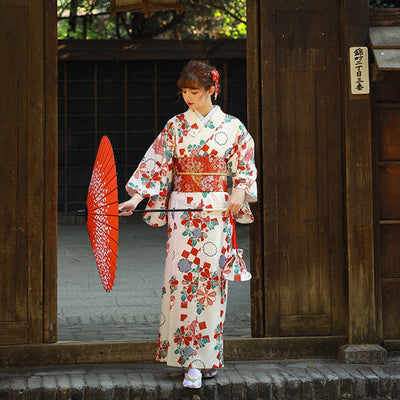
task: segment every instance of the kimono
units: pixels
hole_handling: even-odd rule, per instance
[[[199,368],[223,368],[223,333],[228,289],[226,281],[221,272],[230,251],[232,230],[228,218],[220,211],[179,211],[168,213],[144,213],[145,222],[156,227],[168,224],[168,235],[160,317],[160,324],[156,354],[156,360],[171,366]],[[191,109],[170,119],[146,153],[126,185],[129,194],[138,198],[150,198],[145,209],[157,209],[226,208],[229,197],[228,183],[245,191],[245,203],[237,216],[237,221],[243,223],[254,222],[248,203],[257,201],[256,177],[257,173],[254,160],[254,141],[240,120],[223,112],[218,105],[211,117],[204,126],[197,113]]]

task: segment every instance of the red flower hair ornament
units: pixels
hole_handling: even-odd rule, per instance
[[[218,71],[215,69],[211,71],[212,75],[212,79],[214,80],[215,86],[215,90],[214,97],[216,101],[217,97],[217,96],[219,92],[218,85],[219,76],[220,76]]]

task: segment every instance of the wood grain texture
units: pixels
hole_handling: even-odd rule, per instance
[[[57,207],[58,199],[57,195],[58,177],[58,140],[57,95],[58,77],[57,68],[58,64],[57,59],[57,4],[55,0],[46,0],[45,7],[45,114],[45,185],[44,202],[45,206],[44,213],[44,303],[43,311],[44,319],[44,342],[57,342]]]
[[[398,141],[400,116],[400,81],[398,72],[385,72],[382,79],[376,82],[373,93],[373,117],[372,124],[374,136],[374,159],[375,171],[374,175],[375,211],[376,286],[378,326],[378,339],[384,341],[386,347],[387,339],[400,339],[400,334],[397,326],[392,318],[396,318],[398,302],[394,301],[395,297],[391,297],[398,287],[400,272],[398,261],[399,257],[399,238],[400,220],[396,202],[399,196],[398,190],[400,175],[398,170],[400,166],[400,145]],[[390,349],[397,350],[389,345]]]
[[[28,345],[20,346],[0,346],[0,367],[9,367],[43,365],[83,364],[96,363],[131,362],[154,361],[154,353],[156,346],[156,342],[124,342],[106,343],[102,342],[92,343],[84,342]],[[347,342],[345,336],[313,336],[309,337],[287,338],[233,338],[224,340],[224,358],[229,361],[250,360],[260,360],[294,358],[331,357],[336,357],[338,348]]]
[[[373,163],[374,199],[375,271],[376,281],[377,321],[378,341],[386,341],[389,337],[393,339],[400,337],[397,327],[391,320],[390,314],[397,303],[392,297],[391,303],[388,299],[399,281],[400,271],[398,262],[399,256],[399,245],[400,221],[397,208],[399,193],[398,189],[400,181],[400,145],[398,140],[400,116],[400,81],[398,73],[390,72],[385,72],[383,79],[376,82],[373,87],[371,120],[373,137]]]
[[[93,41],[81,40],[77,40],[59,41],[58,52],[59,60],[65,61],[90,60],[170,60],[208,59],[242,59],[246,51],[246,40],[242,39],[235,40],[205,41],[192,40],[178,41],[146,39],[140,40],[97,40]]]
[[[356,1],[348,1],[343,3],[341,8],[343,32],[342,38],[344,82],[344,98],[346,173],[347,256],[348,262],[349,310],[349,342],[354,344],[361,343],[375,343],[377,334],[376,325],[373,226],[372,185],[371,130],[370,123],[370,100],[369,95],[352,95],[350,90],[349,73],[349,60],[348,49],[352,46],[362,46],[368,44],[368,32],[369,10],[367,2],[361,4]]]
[[[273,7],[266,6],[266,1],[262,0],[260,4],[260,37],[261,55],[260,59],[261,77],[261,109],[262,115],[261,124],[263,151],[262,165],[263,173],[263,210],[264,232],[264,286],[265,290],[264,307],[266,315],[265,330],[265,336],[279,337],[279,279],[280,275],[278,253],[278,212],[277,205],[278,199],[277,176],[278,172],[277,167],[278,166],[276,116],[275,108],[276,104],[275,82],[277,78],[275,68],[274,15]]]
[[[44,119],[44,26],[44,8],[42,2],[30,0],[29,7],[29,18],[28,22],[29,40],[28,58],[29,66],[28,82],[29,88],[28,119],[28,192],[28,299],[29,343],[41,343],[43,339],[43,226],[44,177],[43,175]]]
[[[2,191],[2,206],[0,212],[0,231],[2,268],[0,268],[0,290],[2,294],[0,302],[0,321],[8,321],[12,325],[18,322],[27,322],[27,291],[26,284],[27,280],[26,213],[26,179],[27,169],[26,152],[27,148],[26,133],[27,117],[26,119],[27,98],[24,94],[27,87],[27,53],[26,38],[28,9],[21,7],[8,7],[2,3],[0,7],[0,47],[3,52],[0,62],[0,124],[2,128],[2,134],[0,140],[0,162],[2,169],[0,180]],[[13,335],[14,329],[4,329],[1,343],[21,343],[21,335]]]
[[[28,324],[23,322],[11,322],[7,323],[0,323],[0,345],[9,344],[11,342],[14,344],[26,344],[28,335]]]
[[[389,282],[382,281],[382,308],[383,330],[383,336],[385,340],[398,339],[400,338],[400,326],[399,322],[400,316],[400,308],[397,301],[393,299],[397,299],[400,288],[400,280]]]
[[[383,341],[383,345],[387,351],[400,351],[400,339],[396,339],[394,340],[385,340]]]
[[[347,278],[345,221],[344,216],[345,212],[344,197],[344,158],[343,127],[342,122],[344,117],[342,101],[343,95],[343,80],[340,27],[342,23],[339,4],[331,1],[327,22],[327,29],[329,33],[326,40],[327,46],[327,67],[326,74],[321,70],[319,80],[325,79],[326,102],[320,104],[321,115],[326,117],[321,119],[321,123],[325,119],[318,132],[323,132],[326,128],[326,166],[327,170],[326,181],[328,204],[321,220],[321,230],[329,229],[324,235],[329,244],[325,254],[329,259],[329,265],[322,260],[321,269],[325,284],[320,288],[324,306],[330,301],[332,317],[332,335],[346,334],[348,327],[348,305]],[[328,290],[326,282],[330,282],[330,300],[323,294]],[[324,162],[322,153],[319,163],[319,168]],[[327,313],[324,308],[320,312]],[[330,95],[336,92],[336,96]],[[321,149],[325,146],[321,143]],[[324,217],[328,218],[327,223]],[[322,200],[322,210],[324,208]]]
[[[27,7],[29,4],[29,0],[2,0],[2,6],[9,7],[15,7],[13,8],[22,7]]]
[[[400,211],[399,207],[400,197],[400,166],[395,165],[393,166],[381,166],[379,169],[379,202],[380,206],[379,217],[380,220],[391,219],[400,219]]]
[[[381,103],[399,103],[400,83],[400,79],[398,79],[399,73],[392,71],[386,71],[384,74],[384,79],[377,82],[374,86],[374,94],[376,97],[376,103],[381,105]]]
[[[17,252],[16,267],[18,272],[15,276],[16,284],[16,321],[23,322],[27,322],[27,309],[28,255],[28,213],[27,209],[28,189],[28,164],[27,160],[28,144],[28,137],[27,133],[28,123],[28,98],[27,94],[28,88],[28,44],[26,40],[28,33],[28,8],[18,11],[19,15],[21,19],[18,25],[18,32],[20,36],[20,41],[16,47],[21,52],[18,61],[20,67],[19,82],[19,92],[25,94],[18,96],[20,102],[17,113],[13,118],[19,126],[18,129],[18,195],[16,205],[18,210],[17,215]]]
[[[382,278],[400,278],[400,266],[398,261],[400,260],[400,223],[395,225],[385,225],[380,227],[380,247],[379,252],[380,276]]]
[[[382,291],[380,275],[381,276],[380,250],[381,232],[379,221],[379,189],[378,185],[379,169],[379,157],[378,153],[379,145],[379,129],[377,129],[377,93],[376,89],[380,82],[379,80],[371,83],[371,119],[372,153],[372,168],[373,190],[373,204],[374,242],[374,256],[375,288],[377,319],[376,323],[377,327],[377,342],[382,343],[384,338],[383,337],[382,302],[382,298],[381,293]]]
[[[258,174],[257,182],[258,184],[258,202],[252,205],[252,211],[256,220],[250,227],[250,270],[252,274],[251,287],[251,325],[252,337],[260,337],[265,336],[264,282],[263,233],[263,216],[262,212],[263,198],[263,183],[262,146],[261,117],[260,57],[259,17],[260,19],[259,1],[247,1],[247,20],[252,22],[248,23],[247,42],[247,103],[248,129],[254,139],[256,148],[255,155]]]
[[[342,195],[343,191],[341,105],[341,80],[339,15],[336,2],[304,2],[292,0],[268,2],[268,7],[261,8],[262,104],[264,163],[263,169],[264,197],[265,284],[267,321],[266,326],[268,336],[284,335],[285,330],[295,332],[289,325],[284,324],[293,317],[304,322],[310,314],[328,316],[330,320],[329,328],[321,328],[319,334],[345,333],[347,325],[343,212]],[[305,336],[308,328],[310,336],[318,330],[311,325],[305,324],[300,330]]]
[[[319,314],[317,315],[308,315],[286,316],[280,316],[280,328],[282,336],[292,336],[315,335],[332,335],[332,315],[325,315]]]
[[[394,104],[383,107],[376,107],[376,128],[378,131],[378,153],[379,161],[384,160],[388,160],[395,161],[400,160],[400,107],[400,103]]]
[[[2,268],[0,268],[0,292],[2,293],[0,303],[0,321],[15,321],[15,302],[16,298],[15,287],[16,262],[17,252],[17,238],[16,229],[17,219],[16,206],[18,191],[18,122],[9,116],[17,116],[19,103],[17,96],[9,100],[10,94],[18,91],[18,77],[21,71],[18,67],[18,60],[21,55],[18,50],[13,49],[20,43],[20,37],[12,32],[12,27],[19,22],[18,11],[2,6],[0,10],[0,46],[8,57],[1,57],[0,62],[0,120],[2,128],[2,133],[0,137],[0,164],[2,172],[0,176],[1,191],[0,226],[1,256]]]
[[[369,24],[372,26],[400,26],[400,8],[371,8],[369,11]]]

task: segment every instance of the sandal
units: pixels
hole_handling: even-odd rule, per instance
[[[203,369],[202,372],[202,377],[205,379],[207,379],[215,377],[217,373],[217,369]]]
[[[202,383],[202,375],[200,371],[198,371],[198,375],[194,376],[195,377],[190,376],[188,372],[185,372],[184,375],[183,386],[187,388],[196,389],[200,388]]]

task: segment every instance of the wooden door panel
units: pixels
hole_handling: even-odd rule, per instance
[[[1,261],[0,268],[0,344],[42,343],[43,339],[44,312],[52,317],[45,316],[46,329],[56,319],[53,304],[44,309],[44,297],[48,306],[51,302],[56,285],[55,244],[55,210],[56,192],[50,186],[55,187],[55,161],[58,155],[54,146],[56,109],[56,76],[54,72],[56,67],[56,2],[52,0],[41,1],[31,0],[4,0],[0,5],[0,113],[0,167],[2,172],[0,176],[1,193],[0,222]],[[45,281],[49,288],[44,296],[43,285],[45,261],[49,266]],[[44,238],[50,238],[52,249],[44,251]],[[51,53],[51,63],[45,62]],[[48,40],[45,36],[50,32]]]
[[[377,111],[377,128],[380,133],[379,140],[379,154],[378,156],[380,160],[400,160],[400,137],[399,133],[400,119],[400,107],[379,107]]]
[[[12,322],[8,323],[0,323],[0,345],[9,344],[26,344],[28,341],[28,323],[24,322]]]
[[[390,225],[382,224],[380,227],[380,247],[379,256],[380,274],[381,278],[400,278],[400,266],[399,262],[400,258],[400,224],[396,224]]]
[[[400,219],[400,210],[399,206],[400,202],[400,165],[394,165],[392,166],[381,166],[379,170],[379,192],[380,214],[380,219]]]
[[[332,314],[325,315],[319,314],[321,315],[307,315],[285,316],[280,316],[280,332],[281,336],[296,336],[319,335],[332,335]]]
[[[26,244],[27,238],[26,215],[27,201],[26,190],[27,162],[26,157],[27,151],[26,132],[27,124],[26,115],[27,97],[22,94],[27,85],[27,43],[26,45],[28,9],[24,7],[9,7],[1,6],[0,11],[0,45],[3,55],[0,59],[0,86],[2,90],[0,96],[0,118],[2,129],[0,137],[0,156],[2,171],[0,175],[1,195],[0,220],[1,263],[0,272],[0,322],[13,321],[26,321],[27,315],[27,285]]]
[[[375,130],[374,151],[374,157],[376,161],[376,171],[374,175],[376,196],[375,218],[376,222],[376,236],[378,240],[376,247],[376,275],[379,337],[384,340],[400,340],[399,320],[400,316],[399,302],[397,301],[400,288],[400,266],[398,261],[400,256],[400,213],[399,209],[400,195],[400,114],[399,79],[389,71],[382,80],[376,82],[373,87],[374,93],[374,107],[375,117],[373,121]]]
[[[382,305],[383,313],[382,317],[383,321],[383,334],[385,339],[400,339],[400,326],[399,322],[400,318],[400,308],[397,301],[400,289],[400,279],[394,280],[382,280]]]
[[[347,312],[345,298],[345,269],[343,217],[343,199],[341,106],[340,21],[338,6],[334,1],[321,3],[296,1],[271,1],[262,14],[262,44],[263,64],[262,73],[264,92],[264,118],[268,122],[265,126],[264,150],[267,160],[264,166],[264,187],[266,230],[266,293],[274,287],[279,287],[279,296],[269,297],[266,303],[267,317],[267,334],[272,335],[324,335],[345,333]],[[279,275],[272,269],[278,267]]]

